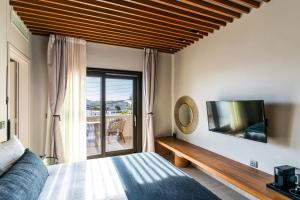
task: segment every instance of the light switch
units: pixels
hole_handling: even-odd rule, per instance
[[[5,121],[1,121],[0,124],[0,130],[5,128]]]

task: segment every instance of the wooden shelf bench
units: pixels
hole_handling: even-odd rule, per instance
[[[168,150],[174,153],[179,159],[175,157],[175,161],[178,159],[177,164],[184,167],[186,164],[185,160],[189,161],[196,165],[201,169],[211,174],[224,180],[246,192],[259,199],[276,200],[284,200],[288,198],[266,187],[266,183],[271,183],[275,178],[271,175],[266,173],[235,161],[187,142],[177,139],[173,137],[163,137],[155,139],[157,153],[162,153]]]

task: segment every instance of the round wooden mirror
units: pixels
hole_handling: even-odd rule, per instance
[[[187,134],[191,133],[196,129],[198,122],[198,110],[196,105],[193,100],[193,99],[187,96],[182,96],[184,97],[179,98],[175,105],[174,116],[177,127],[184,133]]]

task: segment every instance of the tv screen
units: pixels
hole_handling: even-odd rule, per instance
[[[255,100],[253,101],[208,101],[207,103],[208,126],[210,131],[217,132],[243,138],[266,143],[267,141],[267,136],[265,115],[264,108],[264,100]]]

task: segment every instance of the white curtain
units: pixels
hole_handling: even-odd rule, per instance
[[[65,158],[65,162],[75,162],[85,160],[87,156],[86,151],[86,97],[85,92],[86,88],[85,84],[86,76],[86,41],[79,39],[67,37],[67,48],[68,76],[66,94],[64,103],[63,108],[62,116],[63,132],[62,130]]]
[[[67,84],[67,64],[66,39],[63,37],[51,35],[48,42],[47,63],[48,74],[49,106],[48,118],[47,131],[48,129],[46,144],[45,155],[58,158],[59,162],[64,162],[64,155],[62,142],[61,127],[61,112],[65,96]]]
[[[143,87],[145,103],[146,116],[145,121],[145,125],[143,133],[144,133],[143,138],[143,151],[146,152],[154,152],[155,148],[154,147],[154,140],[153,119],[153,114],[155,91],[155,85],[156,69],[158,61],[158,53],[156,49],[147,49],[147,47],[144,51],[143,66]]]
[[[59,129],[59,142],[57,142],[57,138],[53,139],[55,135],[51,134],[51,127],[49,130],[49,134],[46,140],[46,155],[58,157],[59,162],[72,162],[84,160],[86,159],[86,119],[85,112],[86,108],[85,91],[86,67],[86,43],[84,40],[68,37],[50,35],[48,49],[48,60],[54,56],[52,55],[57,55],[55,61],[59,65],[63,66],[65,70],[64,82],[66,83],[65,88],[63,101],[60,105],[59,113],[55,113],[54,120],[58,120],[60,126]],[[56,81],[54,78],[49,76],[49,91]],[[55,43],[64,43],[55,49],[51,48]],[[51,100],[53,97],[51,92],[49,92],[50,109],[51,107]],[[49,150],[52,146],[56,147],[53,154]],[[57,57],[63,57],[63,59],[57,59]],[[48,74],[50,66],[48,62]],[[57,151],[58,148],[61,151]],[[64,52],[63,54],[59,52]]]

